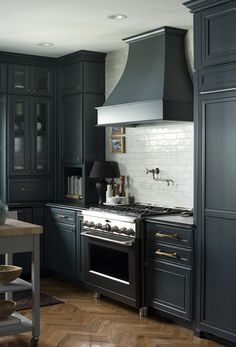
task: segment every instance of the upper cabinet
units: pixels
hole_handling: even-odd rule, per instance
[[[4,93],[6,92],[7,80],[7,65],[3,63],[0,63],[0,94]]]
[[[69,95],[76,94],[82,92],[82,63],[78,63],[78,64],[67,65],[62,68],[61,78],[62,80],[61,94],[65,96],[65,95]]]
[[[23,95],[44,96],[53,96],[53,89],[54,84],[53,79],[53,72],[51,68],[39,67],[34,67],[26,65],[10,64],[8,74],[8,92],[11,94]]]
[[[86,93],[104,94],[105,82],[104,78],[105,72],[104,64],[88,61],[81,61],[70,65],[65,65],[62,69],[62,74],[61,78],[62,80],[62,84],[61,95],[64,96],[81,93],[85,92]]]
[[[9,99],[9,171],[11,175],[25,175],[29,176],[40,175],[45,175],[52,173],[52,161],[51,163],[52,151],[52,100],[47,98],[29,98],[25,96],[10,96]]]
[[[236,42],[235,38],[236,26],[236,8],[233,8],[231,1],[227,3],[209,8],[197,13],[195,22],[196,24],[195,37],[196,41],[195,50],[195,61],[196,67],[204,67],[236,61]],[[201,56],[199,55],[199,51],[201,51]]]

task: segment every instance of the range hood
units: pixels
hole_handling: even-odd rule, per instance
[[[124,126],[139,124],[153,123],[161,120],[178,121],[193,121],[193,87],[185,58],[184,39],[186,32],[185,30],[168,27],[163,27],[151,31],[124,39],[125,42],[129,44],[129,51],[127,63],[124,72],[116,86],[102,107],[97,107],[98,117],[98,126],[111,126],[115,125]]]

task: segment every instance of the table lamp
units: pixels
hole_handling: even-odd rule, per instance
[[[95,161],[93,164],[90,174],[91,179],[92,178],[99,178],[99,180],[96,184],[96,188],[98,196],[99,202],[99,204],[102,204],[105,200],[105,196],[107,181],[106,183],[105,178],[112,178],[116,177],[116,174],[112,164],[110,161]]]

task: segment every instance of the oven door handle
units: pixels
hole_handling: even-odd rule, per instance
[[[89,234],[85,232],[82,232],[81,235],[83,236],[92,238],[101,240],[106,241],[113,243],[119,244],[126,247],[132,247],[134,242],[134,240],[121,241],[108,238],[95,235]]]

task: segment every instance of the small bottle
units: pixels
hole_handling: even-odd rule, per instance
[[[120,183],[119,192],[119,196],[124,197],[125,197],[125,176],[120,176]]]
[[[111,198],[113,197],[113,193],[112,186],[111,184],[107,184],[106,197],[106,203],[110,203]]]
[[[131,177],[127,176],[127,182],[125,188],[126,203],[129,204],[130,202],[130,178]]]

